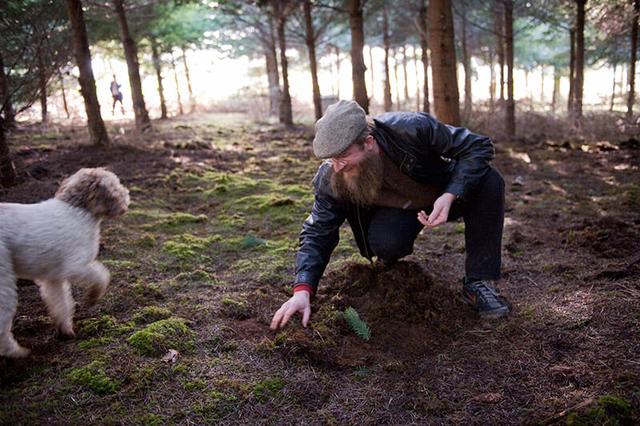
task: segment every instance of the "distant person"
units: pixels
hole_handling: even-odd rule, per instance
[[[125,114],[125,110],[123,104],[123,96],[120,90],[121,85],[117,83],[116,77],[114,73],[113,80],[110,84],[110,89],[112,96],[113,100],[112,109],[112,115],[114,115],[116,103],[120,101],[121,110],[122,114]]]
[[[307,325],[311,311],[311,300],[339,238],[340,225],[347,219],[362,255],[369,259],[376,257],[381,268],[389,268],[399,259],[412,253],[415,239],[423,228],[431,229],[444,223],[462,217],[465,223],[466,261],[461,290],[463,300],[474,308],[482,318],[494,318],[508,315],[509,308],[492,283],[500,277],[502,239],[504,216],[504,179],[491,165],[494,154],[493,144],[488,137],[475,134],[466,129],[445,125],[426,113],[398,112],[386,113],[368,121],[363,109],[356,102],[343,100],[328,107],[324,116],[316,122],[313,150],[317,158],[325,159],[313,180],[315,200],[310,214],[303,224],[297,256],[293,296],[275,313],[271,325],[273,329],[284,326],[293,314],[301,312],[303,326]]]

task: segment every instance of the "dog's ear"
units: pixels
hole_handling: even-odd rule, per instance
[[[93,191],[93,207],[96,211],[94,214],[110,218],[114,218],[123,214],[127,211],[129,202],[129,195],[128,190],[121,185],[117,177],[113,174],[109,172],[104,172],[96,181]]]

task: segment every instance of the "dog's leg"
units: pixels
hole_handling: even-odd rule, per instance
[[[72,281],[81,285],[88,286],[85,301],[89,307],[93,305],[103,296],[110,281],[110,274],[106,267],[98,261],[94,261],[84,269],[79,271],[72,276]]]
[[[66,280],[58,281],[38,281],[41,296],[54,322],[56,329],[56,334],[59,338],[64,339],[74,338],[75,334],[73,330],[73,321],[74,307],[75,303],[72,296],[70,283]]]
[[[24,357],[29,354],[29,350],[20,346],[15,339],[11,331],[13,321],[17,308],[18,299],[16,285],[16,277],[13,269],[9,251],[0,241],[0,356],[3,356],[15,358]]]

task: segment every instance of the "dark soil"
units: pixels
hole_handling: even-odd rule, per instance
[[[508,184],[501,290],[513,309],[509,318],[483,322],[459,298],[464,261],[464,226],[456,222],[419,235],[413,255],[384,270],[359,257],[347,225],[314,300],[310,327],[302,328],[298,317],[277,334],[268,329],[272,314],[290,296],[298,231],[312,204],[310,181],[318,165],[311,152],[312,130],[246,123],[243,117],[209,114],[153,123],[156,129],[139,140],[128,126],[110,129],[117,141],[109,148],[86,146],[84,130],[65,128],[50,136],[28,129],[10,136],[20,184],[0,192],[0,201],[29,203],[51,198],[62,179],[82,167],[107,166],[131,189],[132,205],[127,216],[104,224],[100,257],[114,274],[107,294],[93,309],[78,305],[75,318],[78,337],[71,341],[57,341],[35,285],[21,280],[14,335],[34,353],[24,360],[0,359],[0,424],[214,424],[527,424],[614,420],[630,424],[640,419],[640,157],[636,135],[617,131],[613,119],[593,118],[601,133],[584,128],[578,136],[557,121],[530,114],[521,139],[508,143],[490,128],[482,130],[496,139],[496,165]],[[180,349],[176,361],[141,354],[129,338],[152,322],[179,319],[194,334],[167,345]],[[352,306],[372,330],[368,342],[357,336],[344,320],[344,310]],[[621,404],[618,411],[610,408],[608,394]],[[480,118],[478,128],[491,121]]]

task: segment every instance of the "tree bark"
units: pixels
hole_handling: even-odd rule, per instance
[[[404,79],[403,86],[404,102],[405,108],[408,104],[409,100],[408,80],[407,63],[407,57],[406,48],[404,45],[400,48],[403,56],[402,63],[403,81]]]
[[[462,14],[462,38],[461,42],[462,46],[463,66],[465,75],[464,86],[464,100],[463,121],[467,124],[471,116],[472,106],[471,79],[471,65],[470,56],[468,51],[467,40],[466,13],[466,8],[464,3],[461,4]]]
[[[400,87],[398,75],[398,70],[399,64],[397,58],[396,50],[395,47],[392,51],[392,55],[394,59],[394,67],[393,65],[394,79],[395,85],[394,85],[396,101],[396,106],[398,110],[402,110],[401,102],[400,97]]]
[[[48,116],[47,93],[47,79],[44,61],[41,52],[38,55],[38,63],[39,85],[39,94],[41,109],[41,122],[45,127],[48,122]]]
[[[352,70],[353,94],[355,100],[365,111],[368,115],[369,109],[369,101],[367,93],[365,78],[366,67],[364,61],[363,54],[364,40],[363,17],[363,0],[347,0],[347,7],[349,14],[349,18],[351,34],[351,48]]]
[[[420,44],[422,52],[422,59],[424,79],[423,92],[423,111],[430,114],[429,85],[429,72],[428,43],[428,32],[427,23],[428,19],[426,2],[425,0],[421,0],[419,10],[419,30]]]
[[[578,125],[581,120],[583,113],[583,100],[584,78],[584,69],[585,53],[584,38],[585,16],[585,7],[588,0],[576,0],[577,8],[577,20],[576,43],[576,66],[575,89],[574,119]]]
[[[368,50],[369,62],[370,67],[369,71],[370,75],[370,89],[368,89],[368,93],[370,93],[370,100],[374,98],[375,79],[374,70],[373,55],[372,51],[373,49],[370,45],[367,50]]]
[[[85,22],[83,17],[82,4],[81,0],[66,0],[67,11],[71,24],[73,36],[73,44],[76,60],[79,70],[79,81],[87,115],[87,121],[91,143],[95,145],[109,145],[110,141],[100,113],[100,107],[97,96],[96,91],[95,81],[92,68],[91,58]]]
[[[432,53],[431,57],[432,63],[434,100],[435,114],[439,120],[452,125],[460,125],[459,93],[456,75],[456,60],[455,53],[453,20],[451,4],[451,0],[431,0],[428,11],[431,28],[429,32],[429,43]]]
[[[279,73],[277,60],[276,43],[273,25],[273,19],[270,14],[269,19],[269,40],[263,43],[268,81],[270,109],[270,116],[275,117],[279,117],[279,106],[281,94]]]
[[[554,66],[554,76],[553,81],[554,81],[552,97],[551,109],[555,114],[557,104],[558,96],[560,92],[560,84],[561,76],[558,68]]]
[[[505,47],[504,24],[504,6],[501,0],[495,0],[495,20],[494,24],[496,29],[496,42],[499,70],[499,81],[500,85],[499,92],[499,106],[502,107],[505,101],[504,86],[505,88],[505,77],[504,73],[505,63]]]
[[[384,110],[387,112],[391,111],[393,106],[391,91],[390,79],[389,60],[390,38],[388,27],[388,11],[385,3],[383,10],[383,37],[384,59],[384,85],[383,90]]]
[[[543,106],[544,104],[544,100],[545,80],[545,72],[544,65],[541,65],[540,69],[541,83],[540,101]]]
[[[489,104],[489,109],[492,114],[495,110],[495,102],[496,80],[496,76],[494,58],[494,53],[490,46],[488,51],[489,60],[488,60],[490,68],[490,82],[489,91],[490,95]]]
[[[5,121],[0,115],[0,186],[7,187],[15,185],[16,181],[16,171],[11,157],[7,139],[6,138],[6,132]]]
[[[575,76],[576,40],[576,32],[574,27],[570,31],[570,58],[569,81],[569,92],[567,102],[567,107],[568,115],[571,116],[573,115],[575,95]]]
[[[316,120],[320,119],[323,113],[321,99],[321,95],[319,87],[317,70],[316,47],[315,32],[313,27],[313,23],[311,15],[311,0],[304,0],[303,7],[306,30],[306,37],[305,39],[309,57],[310,69],[312,81],[312,90],[314,110]]]
[[[15,112],[13,108],[9,91],[9,84],[7,75],[5,74],[3,58],[0,51],[0,115],[4,114],[4,123],[5,129],[11,128],[15,127]]]
[[[66,92],[64,84],[64,79],[62,74],[59,70],[58,73],[62,95],[63,105],[67,118],[68,119],[70,118],[70,114],[69,112],[68,105],[66,97]]]
[[[416,111],[420,111],[421,105],[421,90],[420,83],[419,74],[418,59],[417,48],[414,44],[413,49],[413,59],[415,76],[416,88],[416,93],[415,91],[416,99]]]
[[[627,111],[626,116],[630,119],[633,114],[633,106],[635,103],[635,78],[638,43],[638,32],[640,9],[640,0],[633,0],[634,10],[634,16],[632,21],[631,40],[631,53],[629,65],[629,70],[628,74],[629,78],[629,90],[627,102]]]
[[[183,115],[184,113],[181,96],[179,83],[177,71],[174,56],[172,51],[171,54],[171,63],[174,76],[174,83],[175,81],[177,99],[179,111],[179,115]]]
[[[286,55],[286,39],[285,32],[286,18],[285,13],[282,9],[281,3],[277,1],[273,3],[277,29],[277,35],[279,44],[280,56],[280,60],[283,82],[283,90],[280,100],[279,121],[287,126],[293,126],[292,109],[292,105],[290,93],[288,73],[288,61]]]
[[[516,128],[515,117],[514,83],[513,75],[514,59],[513,26],[513,0],[504,0],[504,6],[505,15],[504,15],[506,47],[507,79],[507,90],[506,117],[506,129],[508,137],[512,138],[515,137]]]
[[[339,100],[340,98],[340,68],[341,62],[340,55],[340,51],[339,47],[336,45],[334,46],[336,58],[336,95]]]
[[[113,0],[113,4],[115,9],[119,25],[122,44],[127,65],[129,81],[136,126],[140,131],[145,131],[151,129],[151,122],[146,107],[142,90],[137,53],[137,47],[130,33],[128,24],[124,8],[124,0]]]
[[[192,112],[195,110],[195,99],[193,93],[191,81],[190,76],[190,71],[188,65],[186,54],[186,47],[182,46],[181,49],[182,55],[182,59],[185,70],[185,75],[187,83],[187,86],[189,94],[189,111]]]
[[[160,100],[161,114],[161,119],[167,119],[168,117],[167,108],[164,93],[162,72],[161,65],[159,49],[158,45],[155,39],[151,37],[152,58],[153,66],[156,73],[157,80],[158,86],[158,91]]]
[[[617,63],[615,62],[614,61],[613,66],[612,91],[610,101],[610,105],[609,112],[613,112],[616,93],[616,75]]]

